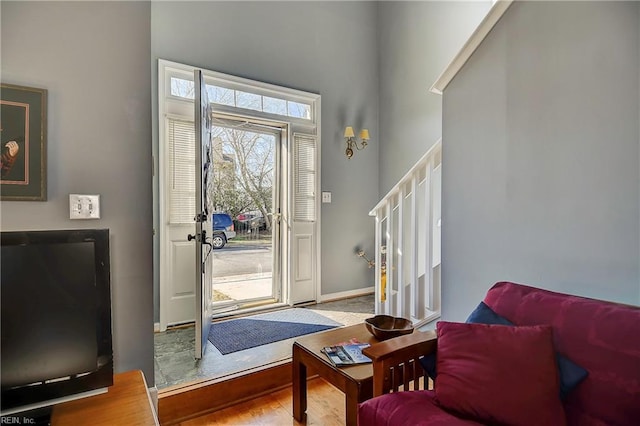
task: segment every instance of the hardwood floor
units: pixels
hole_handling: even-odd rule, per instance
[[[179,423],[182,426],[198,426],[221,425],[234,426],[273,425],[277,426],[286,425],[295,425],[340,426],[345,424],[345,395],[319,377],[308,382],[307,403],[307,420],[305,424],[293,420],[292,403],[292,391],[291,387],[203,416]]]

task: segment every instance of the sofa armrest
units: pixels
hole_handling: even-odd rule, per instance
[[[422,379],[422,388],[428,388],[428,378],[419,362],[420,358],[436,351],[437,343],[437,334],[433,331],[416,332],[374,344],[363,350],[364,354],[373,360],[373,395],[377,396],[394,391],[420,388],[420,379]]]

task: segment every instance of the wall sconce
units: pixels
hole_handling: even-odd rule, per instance
[[[359,136],[361,140],[361,147],[359,146],[352,127],[349,126],[345,128],[344,137],[346,141],[346,149],[345,153],[348,159],[349,159],[353,156],[354,152],[353,148],[355,147],[358,151],[364,149],[367,145],[367,141],[370,139],[368,129],[361,129]]]

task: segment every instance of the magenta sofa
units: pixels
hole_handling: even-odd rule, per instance
[[[576,387],[572,389],[561,403],[567,425],[583,426],[640,425],[640,307],[626,305],[558,293],[509,282],[499,282],[488,291],[483,302],[497,314],[518,326],[551,325],[552,339],[555,350],[586,370],[588,374]],[[434,390],[417,390],[384,393],[359,405],[358,423],[362,426],[395,425],[471,425],[484,424],[469,416],[462,416],[456,411],[442,407]],[[437,350],[437,341],[432,333],[414,333],[410,336],[403,336],[401,342],[382,342],[380,347],[372,348],[372,357],[374,361],[374,389],[375,395],[380,393],[382,377],[375,377],[382,369],[376,367],[376,363],[382,363],[385,358],[392,358],[399,346],[414,347],[412,356],[416,359],[415,348]],[[438,389],[437,377],[434,388]]]

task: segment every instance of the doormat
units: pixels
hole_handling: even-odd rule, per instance
[[[212,324],[209,332],[208,339],[223,355],[303,335],[334,328],[343,325],[316,312],[302,308],[292,308],[248,317],[218,322]]]

